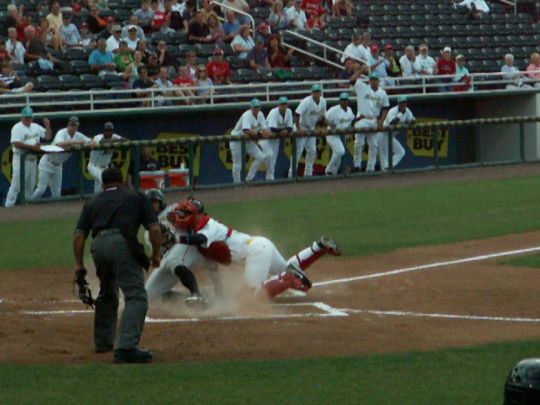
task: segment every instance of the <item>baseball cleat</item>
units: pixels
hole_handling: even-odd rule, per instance
[[[207,299],[198,294],[194,294],[186,298],[185,303],[189,308],[198,309],[204,309],[208,307],[208,303]]]
[[[297,264],[293,263],[289,263],[288,267],[287,268],[287,272],[291,274],[297,279],[300,281],[302,286],[307,287],[308,290],[312,287],[312,283],[306,274]],[[304,290],[301,288],[296,288],[296,286],[292,286],[292,288]]]
[[[334,256],[341,256],[342,252],[336,241],[328,237],[323,236],[318,242],[318,245],[328,253]]]

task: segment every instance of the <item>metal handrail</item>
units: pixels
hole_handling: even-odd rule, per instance
[[[242,10],[237,9],[228,5],[220,3],[215,0],[210,3],[226,9],[234,11],[236,13],[246,16],[250,19],[252,26],[252,27],[254,34],[256,30],[256,26],[254,18],[248,13]]]

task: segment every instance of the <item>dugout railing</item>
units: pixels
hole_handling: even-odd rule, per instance
[[[540,123],[540,116],[516,117],[493,118],[430,122],[407,126],[390,126],[382,129],[389,140],[388,160],[389,168],[386,172],[358,173],[343,171],[339,174],[328,176],[301,177],[296,170],[291,177],[285,177],[270,181],[260,180],[247,183],[245,179],[246,171],[246,142],[253,139],[243,136],[232,136],[228,135],[196,137],[190,137],[178,139],[167,139],[113,142],[92,147],[80,145],[67,146],[64,151],[76,154],[81,169],[78,193],[70,196],[63,196],[58,200],[81,199],[92,195],[84,192],[82,171],[83,165],[83,152],[94,150],[130,150],[133,167],[133,187],[139,188],[140,159],[142,147],[156,147],[160,145],[187,145],[189,153],[186,165],[189,184],[185,187],[169,187],[165,184],[164,191],[193,191],[212,188],[216,189],[229,187],[310,181],[379,175],[384,174],[405,173],[415,171],[431,171],[445,169],[521,163],[525,162],[525,124]],[[433,145],[438,145],[440,129],[475,128],[475,161],[466,163],[446,165],[441,163],[439,156],[439,148],[434,146],[431,164],[421,168],[409,169],[396,169],[393,164],[392,135],[413,130],[431,130]],[[195,181],[194,166],[195,145],[202,144],[226,142],[242,142],[242,161],[241,172],[242,184],[236,184],[231,182],[206,185],[200,185]],[[511,159],[492,161],[486,161],[483,156],[479,128],[485,125],[495,126],[502,125],[514,125],[517,131],[518,155],[515,159]],[[28,153],[23,153],[20,162],[20,176],[21,180],[19,198],[19,204],[54,201],[59,199],[46,198],[30,201],[25,193],[25,160]],[[381,132],[381,130],[355,130],[351,129],[329,133],[316,132],[306,133],[300,136],[324,137],[330,135],[339,135],[343,141],[346,136],[352,136],[357,133],[368,133]],[[291,142],[292,149],[290,159],[293,167],[297,167],[296,156],[296,142]],[[282,139],[300,137],[297,133],[292,136],[271,135],[271,139]]]

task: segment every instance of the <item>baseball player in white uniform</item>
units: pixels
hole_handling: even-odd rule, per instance
[[[110,149],[106,150],[95,150],[91,151],[87,169],[91,176],[94,177],[94,193],[99,193],[102,189],[101,175],[104,170],[109,167],[114,151],[115,150]],[[125,139],[119,135],[114,133],[114,126],[112,122],[106,122],[104,125],[103,133],[97,135],[92,139],[95,145],[103,144],[108,142],[117,141],[121,141]]]
[[[201,294],[197,281],[191,270],[203,261],[209,272],[217,293],[221,295],[221,281],[217,273],[217,263],[206,261],[200,254],[197,247],[178,243],[180,236],[187,235],[186,231],[177,229],[169,220],[170,214],[177,204],[166,206],[166,201],[162,192],[157,189],[151,189],[145,193],[150,200],[154,209],[158,215],[158,220],[161,226],[163,242],[160,266],[151,273],[145,285],[149,300],[153,300],[161,298],[173,288],[179,281],[191,292],[185,301],[188,306],[205,306],[208,302]],[[149,244],[148,232],[145,232],[145,242]]]
[[[269,128],[272,134],[277,134],[287,136],[292,133],[294,125],[293,115],[292,111],[288,106],[289,103],[288,98],[283,96],[279,98],[277,107],[273,108],[269,113],[266,119]],[[274,177],[275,167],[279,151],[280,138],[276,139],[261,139],[259,142],[264,152],[271,156],[271,162],[269,179],[273,181]]]
[[[189,232],[186,236],[180,236],[180,242],[198,246],[202,255],[224,265],[236,264],[244,266],[244,278],[248,286],[258,292],[262,291],[265,295],[271,298],[290,288],[306,291],[311,288],[311,282],[303,271],[326,253],[337,256],[342,254],[335,241],[325,236],[286,261],[271,241],[263,236],[252,236],[232,229],[211,218],[187,200],[178,204],[171,215],[176,227]]]
[[[355,118],[354,114],[349,106],[349,102],[350,96],[348,92],[342,92],[339,97],[340,103],[337,105],[330,108],[326,114],[326,120],[328,124],[328,131],[342,130],[351,128],[353,122]],[[327,175],[334,175],[338,174],[342,158],[345,153],[345,148],[340,135],[328,135],[326,139],[332,150],[332,155],[329,163],[326,168],[325,173]]]
[[[369,84],[365,83],[359,78],[355,81],[354,86],[357,97],[357,121],[355,125],[356,129],[382,129],[384,121],[388,112],[389,102],[387,94],[383,89],[379,87],[379,78],[377,74],[373,72],[369,78]],[[360,171],[362,160],[362,153],[363,145],[367,139],[369,149],[367,167],[366,171],[370,172],[374,171],[377,157],[378,147],[381,132],[372,132],[370,133],[359,133],[355,134],[354,152],[354,167],[353,171]]]
[[[270,136],[270,132],[263,114],[261,111],[261,101],[253,98],[250,102],[250,109],[244,112],[231,133],[232,136],[240,136],[245,135],[253,139],[264,138]],[[266,179],[270,180],[270,174],[269,169],[271,165],[271,156],[265,153],[255,141],[251,140],[246,140],[245,145],[246,153],[252,156],[254,160],[246,176],[246,181],[252,181],[261,165],[264,161],[266,165]],[[243,158],[240,141],[229,141],[233,163],[232,171],[233,181],[236,184],[241,183],[241,170]]]
[[[36,199],[41,197],[49,186],[52,197],[57,198],[61,197],[62,175],[62,164],[70,158],[71,153],[55,153],[53,154],[45,154],[41,159],[38,165],[38,184],[33,194],[32,199]],[[91,139],[86,136],[77,130],[79,126],[79,120],[75,115],[69,118],[67,127],[62,129],[57,132],[53,140],[52,144],[61,147],[77,144],[85,144],[87,145],[92,143]]]
[[[415,122],[415,118],[411,110],[407,106],[407,96],[399,96],[397,100],[398,104],[389,110],[384,123],[384,126],[398,125],[398,124],[407,125],[413,125]],[[386,132],[381,136],[379,149],[380,153],[381,170],[387,170],[389,157],[389,142],[388,133]],[[392,135],[392,166],[394,167],[398,165],[405,155],[405,150],[403,147],[395,137],[394,132]]]
[[[5,207],[13,207],[15,204],[20,191],[21,183],[20,171],[21,167],[21,156],[23,152],[31,152],[38,153],[40,150],[40,139],[50,140],[52,133],[49,120],[45,118],[43,120],[43,126],[32,122],[33,112],[32,108],[28,106],[22,109],[21,114],[21,121],[12,127],[10,142],[12,146],[13,155],[12,164],[12,175],[11,184],[6,197]],[[24,165],[25,163],[25,197],[31,198],[35,185],[37,166],[37,155],[30,153],[25,158]]]
[[[298,134],[302,135],[307,131],[315,131],[316,125],[324,120],[327,106],[326,101],[321,95],[321,87],[318,83],[312,86],[312,94],[302,100],[295,111],[295,124]],[[316,137],[298,137],[296,140],[296,162],[297,166],[305,148],[306,154],[304,176],[312,176],[316,152]],[[297,167],[292,168],[292,158],[288,177],[292,177],[293,170],[296,171]]]

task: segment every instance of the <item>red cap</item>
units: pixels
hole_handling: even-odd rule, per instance
[[[265,22],[261,22],[259,25],[259,27],[261,30],[266,29],[270,28],[269,27],[267,23]]]
[[[371,50],[374,51],[378,51],[379,49],[378,45],[375,43],[374,42],[371,46]]]
[[[384,49],[387,50],[393,50],[393,46],[391,44],[387,44]]]
[[[108,23],[115,22],[115,17],[113,16],[108,16],[106,19],[106,20]]]

